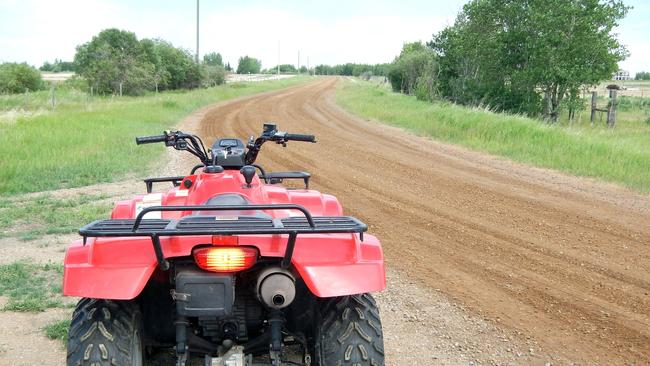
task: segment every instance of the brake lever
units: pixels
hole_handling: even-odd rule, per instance
[[[175,148],[176,139],[177,131],[165,130],[164,133],[166,135],[165,146],[168,147],[173,147]]]
[[[287,142],[285,138],[287,133],[282,131],[276,131],[276,133],[272,136],[272,140],[277,144],[281,144],[284,147],[286,147],[286,142]]]

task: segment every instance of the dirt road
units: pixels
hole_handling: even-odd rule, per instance
[[[279,146],[266,146],[259,162],[271,170],[304,170],[313,172],[313,188],[338,195],[348,213],[361,217],[382,240],[389,269],[405,273],[426,290],[437,289],[445,298],[469,308],[474,317],[484,319],[504,330],[515,343],[533,340],[540,342],[546,356],[558,363],[603,364],[650,364],[650,198],[614,186],[525,166],[418,137],[400,130],[354,117],[339,109],[332,100],[337,79],[319,79],[309,84],[224,104],[206,113],[197,131],[206,140],[219,136],[247,136],[259,133],[263,121],[276,121],[284,131],[317,134],[319,144],[293,143],[282,152]],[[434,353],[420,347],[419,352]]]

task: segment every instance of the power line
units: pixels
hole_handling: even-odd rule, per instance
[[[197,0],[196,3],[196,53],[195,57],[196,63],[199,63],[199,0]]]

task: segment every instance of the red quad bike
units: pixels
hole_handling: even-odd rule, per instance
[[[267,172],[254,162],[263,144],[270,141],[286,146],[287,141],[315,142],[314,136],[281,132],[272,124],[265,124],[261,136],[245,144],[237,138],[219,139],[208,151],[197,136],[180,132],[166,132],[162,135],[136,138],[137,144],[159,143],[192,153],[202,161],[186,176],[145,179],[147,194],[116,204],[110,219],[96,221],[78,230],[82,238],[68,248],[65,259],[63,294],[82,298],[74,311],[69,332],[67,365],[143,365],[163,358],[163,364],[219,366],[288,365],[384,365],[382,330],[377,305],[369,293],[384,290],[385,278],[382,249],[377,238],[364,233],[368,227],[356,218],[342,215],[342,207],[335,197],[308,189],[310,174],[303,172]],[[288,179],[304,180],[305,189],[288,189],[278,184]],[[153,183],[172,182],[174,188],[164,193],[151,193]]]

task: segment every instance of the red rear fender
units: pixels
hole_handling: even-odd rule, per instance
[[[121,238],[120,240],[100,239],[89,239],[87,245],[83,245],[81,240],[75,241],[67,250],[65,260],[63,286],[64,295],[69,296],[126,300],[135,298],[142,290],[156,268],[157,263],[150,238]]]
[[[69,296],[114,299],[131,299],[137,297],[158,267],[150,238],[93,238],[84,246],[80,240],[73,243],[67,251],[65,260],[63,293]],[[385,286],[383,255],[380,244],[376,238],[366,234],[363,243],[356,234],[332,234],[328,235],[304,235],[298,237],[292,260],[292,265],[311,291],[318,297],[341,296],[382,290]],[[240,236],[239,245],[256,246],[263,257],[281,257],[285,252],[287,236],[250,236]],[[185,237],[161,238],[163,252],[167,258],[189,256],[194,246],[209,244],[210,237],[203,236]]]

